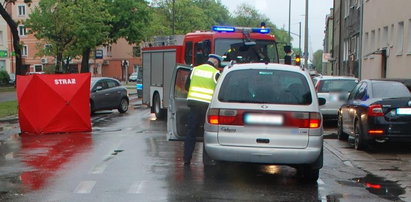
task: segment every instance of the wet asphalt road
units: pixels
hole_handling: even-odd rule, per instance
[[[366,189],[367,177],[373,177],[363,171],[347,165],[325,148],[324,155],[324,165],[317,184],[313,185],[303,183],[292,168],[284,166],[228,164],[222,169],[212,172],[205,171],[202,164],[202,143],[197,144],[191,167],[183,167],[183,142],[169,142],[165,140],[166,123],[155,119],[148,108],[137,106],[125,114],[120,114],[116,111],[109,113],[100,113],[93,116],[93,133],[32,136],[28,135],[13,135],[0,142],[0,201],[340,201],[385,201],[385,199],[371,193]]]

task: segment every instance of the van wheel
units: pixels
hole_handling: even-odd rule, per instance
[[[129,102],[126,98],[122,98],[120,102],[120,104],[118,108],[118,110],[120,113],[124,113],[127,112],[129,104]]]
[[[312,184],[316,183],[319,177],[319,169],[313,169],[309,167],[305,167],[303,171],[304,179],[305,182]]]
[[[163,119],[165,114],[163,109],[161,109],[161,106],[160,97],[158,93],[156,93],[154,97],[154,106],[153,104],[154,109],[155,110],[153,110],[157,119]]]
[[[340,114],[338,117],[337,127],[338,125],[337,132],[337,138],[340,140],[347,140],[348,138],[348,134],[347,134],[343,132],[343,127],[342,118]]]

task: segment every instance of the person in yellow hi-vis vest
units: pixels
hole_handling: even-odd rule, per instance
[[[209,104],[211,101],[218,78],[220,74],[219,70],[216,68],[220,67],[222,61],[222,57],[218,55],[214,54],[210,54],[207,63],[194,67],[191,73],[190,78],[190,83],[188,91],[187,100],[188,105],[190,108],[188,124],[188,132],[185,139],[184,146],[184,165],[190,165],[192,156],[195,146],[197,133],[200,132],[200,126],[204,125],[206,112]]]

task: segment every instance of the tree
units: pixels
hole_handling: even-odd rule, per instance
[[[278,43],[278,49],[279,57],[284,59],[285,53],[283,50],[285,43],[288,39],[288,32],[287,32],[283,29],[278,29],[276,25],[270,21],[270,19],[264,15],[262,15],[252,6],[246,3],[243,3],[237,7],[236,12],[235,10],[236,15],[232,17],[231,22],[232,25],[237,26],[252,27],[256,27],[261,25],[261,22],[265,22],[266,26],[270,28],[271,29],[271,33],[274,34]]]
[[[23,73],[22,70],[22,62],[21,47],[20,40],[18,32],[17,23],[12,19],[10,15],[6,10],[7,5],[11,3],[13,4],[17,1],[15,0],[4,0],[4,4],[0,6],[0,14],[6,22],[10,28],[12,35],[13,41],[13,45],[16,61],[16,75],[20,75]],[[26,3],[30,4],[32,0],[24,0],[24,3]]]
[[[89,72],[89,58],[92,49],[98,46],[115,42],[122,36],[130,43],[136,43],[143,39],[144,33],[144,29],[149,21],[149,12],[147,3],[143,0],[127,0],[117,1],[95,0],[91,1],[87,0],[65,1],[67,0],[42,0],[36,9],[32,13],[26,23],[37,38],[44,40],[52,45],[52,52],[56,57],[58,66],[57,70],[61,70],[63,58],[74,57],[82,55],[82,61],[81,72]],[[66,67],[63,72],[67,71]]]
[[[315,70],[316,68],[317,72],[322,72],[322,60],[323,50],[317,50],[313,55],[313,63],[315,66]]]
[[[227,8],[219,1],[211,0],[182,0],[174,1],[174,7],[172,0],[160,0],[153,4],[153,22],[149,32],[153,35],[173,35],[173,20],[175,24],[174,34],[185,34],[197,30],[209,30],[213,25],[226,24],[230,19]]]
[[[56,72],[67,72],[68,62],[63,70],[63,58],[73,58],[81,54],[81,50],[86,46],[95,45],[107,36],[107,27],[104,22],[106,18],[109,18],[108,12],[104,12],[105,6],[104,0],[96,0],[92,1],[82,0],[73,1],[55,0],[42,0],[30,15],[30,18],[26,21],[26,25],[37,39],[41,39],[52,46],[50,53],[55,56],[57,61]]]

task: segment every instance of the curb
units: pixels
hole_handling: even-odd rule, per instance
[[[13,122],[18,120],[18,116],[16,115],[10,115],[12,116],[3,117],[5,118],[0,118],[0,123],[7,122]]]

